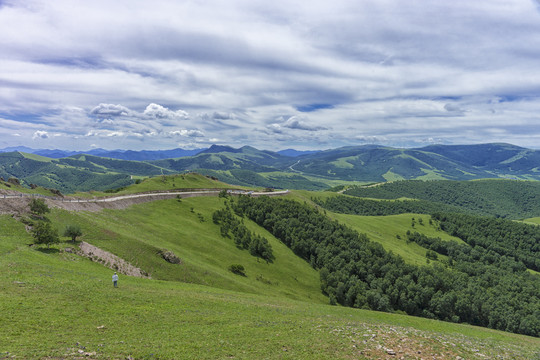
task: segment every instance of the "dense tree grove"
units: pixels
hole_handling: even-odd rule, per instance
[[[263,259],[268,262],[273,262],[275,259],[272,248],[267,239],[251,232],[247,229],[243,222],[237,218],[229,207],[215,211],[213,215],[213,222],[220,225],[220,229],[222,237],[232,237],[237,247],[243,249],[249,250],[250,254]]]
[[[540,216],[540,182],[536,181],[496,180],[464,181],[445,181],[441,180],[435,181],[408,180],[385,183],[377,186],[363,187],[354,187],[344,192],[345,194],[360,197],[383,199],[396,199],[404,197],[429,201],[458,207],[464,210],[480,215],[486,215],[518,219]],[[447,211],[445,208],[438,211]]]
[[[385,251],[381,245],[370,241],[368,237],[330,219],[312,207],[298,202],[282,199],[240,197],[233,205],[237,213],[248,217],[272,233],[298,255],[311,263],[313,267],[320,270],[321,288],[330,298],[330,302],[354,307],[385,311],[402,311],[412,315],[457,322],[462,322],[540,337],[540,282],[537,276],[528,273],[518,266],[510,270],[492,265],[465,261],[446,267],[438,263],[428,266],[414,266],[405,263],[402,258]]]
[[[376,200],[352,197],[348,196],[335,196],[324,199],[316,198],[311,198],[315,203],[324,208],[334,212],[366,216],[380,216],[401,214],[405,213],[430,214],[439,211],[457,211],[461,210],[457,207],[424,200]]]
[[[480,248],[491,254],[495,257],[503,257],[515,259],[531,269],[540,271],[540,227],[508,220],[451,213],[447,214],[436,213],[432,215],[433,219],[439,221],[441,229],[448,233],[461,239],[467,243],[474,249]]]

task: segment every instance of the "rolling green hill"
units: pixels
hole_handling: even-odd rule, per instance
[[[115,160],[86,155],[80,155],[72,158],[50,159],[30,154],[15,152],[13,153],[0,153],[0,176],[7,180],[10,176],[17,178],[25,185],[35,184],[47,188],[57,189],[64,193],[70,193],[76,191],[103,190],[125,186],[134,183],[130,175],[141,175],[148,176],[160,174],[162,170],[150,164],[139,162]]]
[[[220,235],[220,229],[212,220],[212,213],[230,201],[222,198],[201,197],[158,201],[135,205],[122,209],[93,212],[78,212],[54,209],[48,216],[53,226],[61,230],[68,224],[78,224],[84,233],[79,239],[109,251],[140,267],[151,275],[151,280],[120,275],[120,288],[114,290],[110,282],[112,271],[99,263],[67,251],[73,245],[69,238],[62,237],[62,243],[50,246],[27,246],[32,240],[23,223],[10,216],[0,216],[0,294],[0,323],[11,325],[0,327],[0,354],[4,357],[49,359],[53,358],[214,359],[235,358],[366,359],[392,357],[391,352],[404,358],[433,357],[448,359],[476,357],[511,359],[533,359],[538,356],[539,339],[465,325],[460,325],[408,316],[326,305],[328,298],[321,293],[319,273],[269,232],[246,218],[242,219],[249,230],[268,239],[274,251],[276,261],[267,263],[236,247],[233,240]],[[355,227],[386,247],[396,247],[390,240],[397,234],[403,234],[411,227],[409,215],[373,219],[335,215],[335,219]],[[165,190],[171,187],[205,188],[217,184],[214,180],[191,174],[149,179],[124,190],[127,194],[136,191]],[[421,247],[401,241],[401,250],[394,249],[412,264],[425,262]],[[158,253],[162,250],[173,251],[181,260],[180,264],[167,263]],[[243,264],[247,276],[239,276],[227,270],[231,264]],[[426,235],[436,235],[436,229],[425,224]],[[287,197],[302,201],[302,193]]]
[[[76,213],[62,211],[54,214],[54,219],[59,223],[80,223],[85,234],[82,239],[103,249],[114,253],[147,271],[154,279],[195,283],[221,288],[270,296],[287,296],[292,298],[326,303],[319,289],[317,273],[305,263],[296,258],[292,252],[266,232],[260,234],[268,239],[276,254],[275,263],[268,264],[261,262],[247,252],[238,250],[233,241],[220,236],[219,227],[212,222],[212,213],[223,206],[223,200],[213,197],[174,200],[166,200],[131,206],[124,210],[106,210],[96,213]],[[178,266],[165,262],[158,253],[162,248],[172,251],[182,259],[182,265]],[[246,269],[247,277],[240,277],[226,270],[233,264],[242,264]],[[245,224],[258,234],[261,230],[250,224]]]
[[[535,359],[538,355],[539,339],[474,327],[392,314],[338,307],[280,297],[245,293],[194,284],[120,276],[119,289],[113,289],[110,280],[112,272],[98,263],[66,252],[32,248],[26,245],[31,241],[22,224],[9,217],[1,216],[0,224],[3,233],[0,247],[0,322],[9,325],[0,327],[0,349],[3,358],[48,359],[225,359],[229,358],[246,359],[260,358],[271,359],[368,359],[389,357],[388,349],[405,358],[434,357],[445,359],[472,358],[482,355],[489,358],[512,359]],[[62,244],[53,249],[62,249],[70,244]]]
[[[318,190],[349,182],[379,182],[414,179],[427,180],[465,180],[495,178],[504,178],[528,180],[540,180],[540,152],[507,144],[482,144],[478,145],[447,146],[437,145],[414,149],[402,149],[371,145],[333,149],[292,157],[269,151],[246,146],[237,149],[225,146],[214,146],[193,156],[151,161],[127,161],[80,154],[58,159],[51,159],[36,155],[14,152],[0,154],[0,178],[17,177],[26,187],[32,183],[45,187],[54,188],[66,193],[81,191],[114,189],[131,184],[134,178],[155,176],[194,171],[217,177],[231,184],[249,186]]]
[[[332,177],[350,180],[379,181],[422,178],[431,179],[467,179],[493,177],[495,176],[483,170],[479,170],[436,154],[414,149],[400,149],[381,147],[369,146],[365,147],[348,147],[325,151],[312,155],[300,157],[294,168],[297,171],[308,174]]]

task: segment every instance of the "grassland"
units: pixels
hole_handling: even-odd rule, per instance
[[[451,240],[462,243],[463,241],[444,232],[439,230],[436,223],[430,223],[430,216],[422,214],[405,214],[385,216],[364,216],[341,214],[326,211],[327,215],[343,223],[361,233],[365,233],[372,241],[379,242],[387,251],[391,251],[400,256],[408,263],[416,265],[421,265],[426,264],[426,249],[415,243],[409,243],[406,241],[407,237],[407,231],[422,233],[429,237],[440,238],[444,240]],[[319,192],[315,193],[304,191],[295,191],[288,197],[301,201],[311,202],[311,195],[323,200],[327,198],[339,195],[331,192]],[[440,260],[447,258],[441,255]],[[395,201],[403,200],[407,200],[404,198]]]
[[[422,265],[426,263],[426,249],[415,243],[407,243],[407,231],[422,233],[429,237],[439,237],[444,240],[451,240],[463,243],[461,239],[449,235],[442,231],[438,230],[436,224],[429,224],[430,215],[406,214],[386,216],[364,216],[337,214],[332,213],[331,216],[361,233],[366,233],[371,240],[378,242],[387,250],[401,256],[407,263],[418,265]],[[440,254],[440,260],[446,257]]]
[[[37,187],[34,189],[28,188],[21,185],[18,185],[9,183],[2,181],[0,181],[0,191],[5,190],[7,190],[3,192],[8,193],[14,191],[19,193],[30,194],[36,194],[48,196],[58,196],[52,192],[48,189],[41,187]]]
[[[105,210],[98,213],[76,213],[56,210],[51,217],[59,224],[77,223],[82,227],[85,234],[81,239],[120,256],[148,272],[156,279],[204,284],[209,286],[273,296],[277,295],[323,303],[327,301],[320,292],[318,274],[305,262],[300,260],[285,246],[264,230],[246,220],[246,224],[250,230],[267,238],[274,250],[276,262],[268,264],[252,256],[245,250],[239,250],[232,240],[221,236],[218,227],[211,221],[213,212],[222,207],[224,200],[216,197],[205,197],[176,200],[166,200],[132,206],[124,210]],[[172,251],[182,259],[182,266],[173,265],[164,261],[158,253],[162,249]],[[247,277],[240,277],[226,270],[233,264],[242,264],[246,269]]]
[[[21,224],[9,217],[1,217],[0,222],[1,231],[12,235],[2,237],[0,269],[3,275],[0,279],[0,355],[4,358],[52,359],[65,358],[116,359],[223,359],[227,358],[248,359],[258,358],[279,359],[349,359],[390,358],[389,349],[406,358],[454,358],[481,354],[490,357],[525,359],[534,357],[540,343],[537,339],[484,329],[398,315],[328,306],[315,302],[297,301],[287,297],[253,294],[179,282],[121,276],[119,288],[113,289],[110,279],[111,270],[87,259],[61,251],[67,244],[56,245],[50,250],[26,246],[31,240]]]
[[[161,176],[146,178],[140,178],[139,182],[119,189],[113,192],[109,192],[95,191],[74,193],[72,196],[84,198],[99,197],[115,195],[126,195],[154,191],[170,191],[182,189],[206,189],[237,188],[243,188],[238,186],[232,186],[217,180],[194,173]]]
[[[328,300],[320,293],[318,273],[268,233],[251,222],[244,220],[250,230],[267,238],[274,250],[276,261],[268,264],[235,247],[232,240],[221,237],[218,226],[211,222],[211,213],[225,204],[221,198],[201,197],[178,200],[165,200],[135,205],[123,210],[105,210],[95,213],[54,209],[48,216],[55,227],[61,230],[68,224],[79,224],[84,232],[81,239],[113,253],[150,272],[152,280],[121,275],[118,289],[113,288],[111,282],[112,270],[81,256],[64,251],[74,245],[66,238],[50,248],[27,245],[33,241],[22,223],[10,216],[0,216],[0,327],[0,359],[258,359],[375,359],[393,358],[418,359],[422,358],[453,359],[457,358],[539,359],[540,339],[474,327],[399,315],[325,305]],[[330,214],[399,253],[409,254],[407,260],[425,262],[425,254],[395,237],[411,228],[411,215],[375,218]],[[160,249],[171,250],[181,258],[181,264],[168,264],[157,254]],[[443,237],[425,218],[422,225],[416,224],[417,231]],[[244,264],[247,277],[242,277],[228,271],[229,264]],[[295,193],[290,198],[309,201],[310,192]]]

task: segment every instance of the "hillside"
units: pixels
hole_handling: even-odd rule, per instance
[[[373,145],[341,148],[314,152],[297,152],[287,151],[280,153],[245,146],[237,149],[232,147],[215,145],[194,155],[156,160],[133,161],[115,159],[94,155],[77,154],[57,159],[49,158],[34,154],[16,152],[0,153],[0,177],[6,179],[14,177],[27,187],[31,184],[57,189],[65,193],[95,190],[109,190],[129,185],[139,178],[195,171],[218,178],[234,185],[278,188],[320,190],[342,184],[379,182],[416,179],[423,180],[467,180],[493,178],[503,178],[529,180],[540,180],[540,152],[507,144],[481,144],[477,145],[445,146],[437,145],[414,149],[400,149]],[[158,156],[174,155],[178,153],[172,152],[163,152]],[[140,154],[145,159],[153,156]]]
[[[0,347],[4,357],[28,358],[97,359],[125,358],[194,359],[256,358],[365,359],[390,357],[388,349],[408,358],[435,357],[444,359],[467,358],[482,355],[504,359],[533,359],[540,343],[536,339],[467,326],[444,323],[398,315],[335,307],[280,298],[248,294],[198,285],[120,276],[119,289],[113,289],[110,281],[111,271],[98,264],[64,252],[46,252],[28,248],[25,244],[29,239],[20,225],[1,217],[0,226],[13,231],[7,243],[2,241],[0,269],[4,275],[0,279],[0,322],[11,325],[0,327]]]
[[[52,159],[30,154],[16,152],[14,153],[0,153],[0,176],[6,179],[14,176],[27,186],[34,184],[47,188],[57,189],[64,193],[70,193],[76,191],[105,190],[125,186],[133,183],[132,175],[151,176],[162,174],[163,169],[143,162],[139,162],[116,160],[87,155],[81,155],[60,159]],[[163,170],[168,173],[172,171]]]
[[[153,279],[143,279],[120,275],[120,288],[114,290],[110,282],[111,271],[100,264],[67,251],[73,244],[65,236],[58,245],[28,247],[33,240],[22,223],[9,216],[0,216],[0,270],[5,275],[0,280],[0,322],[13,324],[0,330],[0,348],[7,357],[28,358],[209,358],[330,358],[351,359],[397,357],[413,358],[430,357],[450,359],[480,356],[508,359],[528,359],[537,357],[538,339],[464,325],[459,325],[407,316],[325,305],[329,299],[322,294],[318,272],[269,232],[246,218],[242,221],[250,231],[267,239],[275,253],[275,261],[268,263],[235,246],[233,239],[221,236],[220,225],[213,223],[212,214],[218,209],[223,209],[229,200],[217,197],[163,200],[131,206],[122,210],[103,210],[96,212],[72,212],[55,208],[48,216],[54,226],[61,230],[68,224],[79,224],[84,235],[78,238],[115,254],[144,269]],[[198,182],[203,188],[214,180],[199,176],[189,175],[147,180],[123,191],[132,192],[136,186],[148,191],[156,187],[193,187]],[[368,230],[371,235],[393,223],[384,239],[395,236],[393,230],[404,234],[410,227],[410,218],[404,217],[400,221],[389,218]],[[167,263],[158,253],[165,249],[174,252],[181,260],[180,264]],[[233,274],[227,267],[236,263],[244,265],[246,277]],[[299,193],[287,197],[301,202],[304,196]],[[372,220],[357,228],[363,231]],[[426,235],[433,235],[435,230],[430,228]],[[416,256],[423,259],[420,249]]]

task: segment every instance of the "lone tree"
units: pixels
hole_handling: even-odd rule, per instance
[[[58,231],[52,227],[51,222],[40,221],[32,228],[32,234],[34,238],[34,244],[46,244],[49,249],[50,244],[60,242],[59,238]]]
[[[45,214],[50,212],[50,208],[47,205],[43,199],[37,198],[33,198],[30,202],[30,210],[33,214],[38,216],[42,216]]]
[[[63,236],[71,237],[72,242],[75,243],[77,237],[82,235],[82,231],[79,225],[72,225],[74,224],[66,226],[66,227],[64,231]]]

